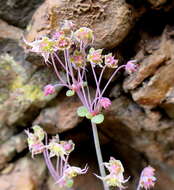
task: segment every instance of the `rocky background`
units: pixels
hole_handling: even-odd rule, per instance
[[[76,150],[72,155],[71,162],[81,167],[88,163],[90,169],[87,175],[77,178],[74,190],[102,190],[101,182],[92,175],[98,172],[98,169],[89,121],[79,119],[76,114],[76,110],[80,103],[76,97],[66,98],[64,89],[59,89],[56,95],[47,97],[43,96],[43,87],[47,84],[55,81],[56,77],[52,71],[45,67],[41,58],[24,50],[22,39],[23,34],[30,42],[39,36],[47,34],[58,27],[58,23],[65,19],[70,19],[77,23],[77,26],[87,26],[92,28],[96,34],[95,47],[104,48],[108,51],[112,51],[122,64],[131,58],[139,61],[139,68],[137,72],[130,76],[120,73],[118,78],[113,81],[111,87],[107,93],[113,101],[111,109],[105,113],[106,117],[105,122],[98,127],[100,135],[104,157],[106,161],[112,156],[122,160],[126,171],[126,176],[131,176],[128,190],[135,190],[141,169],[149,164],[155,167],[158,180],[154,190],[174,190],[174,184],[174,18],[174,0],[44,0],[0,0],[0,190],[59,190],[49,176],[42,158],[38,156],[33,161],[28,151],[26,143],[26,137],[23,131],[35,124],[40,124],[50,134],[60,133],[61,138],[74,140],[76,144]]]

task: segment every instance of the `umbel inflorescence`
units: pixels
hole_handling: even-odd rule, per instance
[[[88,169],[86,165],[83,169],[74,166],[70,166],[69,161],[69,157],[70,153],[74,150],[74,144],[71,140],[67,141],[62,141],[60,140],[58,135],[55,136],[48,142],[47,134],[45,132],[40,126],[36,125],[32,127],[33,131],[34,132],[25,131],[28,136],[28,141],[29,149],[32,153],[32,157],[34,157],[34,155],[43,153],[46,165],[49,170],[50,173],[54,179],[56,184],[61,188],[66,187],[70,188],[72,187],[74,182],[72,179],[78,175],[85,174]],[[57,159],[55,167],[51,159],[55,157]]]
[[[91,121],[95,146],[101,177],[98,176],[103,182],[105,190],[109,189],[109,186],[117,186],[120,190],[124,188],[123,184],[129,180],[125,180],[123,176],[124,169],[120,161],[111,158],[109,163],[103,163],[96,124],[101,124],[104,120],[103,109],[108,110],[111,105],[111,100],[104,95],[109,85],[117,72],[123,69],[129,74],[136,72],[137,68],[136,60],[131,60],[122,65],[118,65],[118,61],[111,53],[104,55],[103,53],[103,49],[96,49],[92,47],[94,39],[93,31],[90,28],[84,27],[75,30],[75,25],[70,21],[66,21],[62,23],[60,29],[52,34],[52,36],[44,36],[32,42],[28,42],[24,39],[25,43],[29,46],[29,51],[31,51],[41,55],[44,59],[46,65],[53,68],[55,72],[59,82],[58,84],[49,84],[44,87],[44,95],[47,96],[55,93],[58,86],[62,86],[67,88],[66,95],[67,97],[77,95],[79,98],[82,104],[77,110],[78,116],[85,117]],[[87,171],[87,166],[83,169],[70,166],[68,162],[69,154],[74,148],[72,141],[60,141],[58,136],[55,137],[48,142],[46,133],[39,126],[34,126],[33,128],[34,134],[27,131],[29,147],[33,155],[39,153],[43,153],[48,168],[52,176],[60,187],[66,186],[69,187],[73,185],[73,177],[79,174],[85,174]],[[107,70],[107,68],[114,69],[110,77],[104,86],[101,85],[104,74]],[[92,90],[92,94],[88,81],[87,73],[91,72],[97,88]],[[146,190],[154,185],[154,178],[147,178],[152,180],[148,187],[145,182],[137,187],[140,188],[144,187]],[[53,165],[50,158],[57,156],[57,164],[56,169]],[[106,175],[104,166],[107,168],[110,174]],[[96,72],[97,67],[101,70],[98,76]],[[64,75],[60,72],[60,68],[64,71]],[[43,142],[45,137],[45,145]]]

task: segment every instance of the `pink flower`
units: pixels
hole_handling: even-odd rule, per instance
[[[82,41],[83,43],[87,44],[92,43],[94,39],[93,32],[92,30],[86,27],[81,27],[81,28],[77,30],[74,34],[75,39],[80,42]]]
[[[111,105],[111,102],[109,98],[103,97],[99,100],[99,102],[100,106],[104,108],[104,109],[108,109]]]
[[[150,166],[149,166],[145,168],[144,168],[141,174],[138,188],[136,189],[139,190],[141,188],[147,189],[146,190],[151,188],[154,187],[156,179],[156,177],[154,177],[154,175],[155,169]]]
[[[62,50],[69,49],[71,46],[71,39],[70,38],[63,35],[60,35],[60,36],[56,42],[56,48],[60,50]]]
[[[105,167],[109,170],[109,174],[104,177],[103,177],[96,175],[96,177],[97,177],[103,181],[107,184],[107,186],[115,187],[119,187],[120,190],[126,188],[123,184],[127,182],[129,179],[130,178],[124,179],[123,172],[124,174],[124,169],[122,164],[120,160],[116,160],[115,158],[111,157],[109,161],[110,162],[103,163]]]
[[[54,41],[55,40],[58,40],[61,35],[64,35],[64,32],[60,31],[56,32],[55,32],[52,37]]]
[[[103,66],[101,64],[103,61],[102,51],[104,50],[100,49],[95,50],[94,48],[90,48],[89,53],[87,57],[87,60],[92,64],[95,66],[96,65],[98,65]]]
[[[29,148],[29,149],[32,153],[32,157],[34,157],[34,155],[39,154],[43,152],[45,148],[44,144],[41,142],[37,144],[32,144]]]
[[[111,53],[107,55],[105,55],[105,65],[110,68],[116,68],[118,63],[118,60],[114,59],[114,56],[113,58],[112,53]]]
[[[76,49],[70,59],[76,69],[77,66],[77,68],[80,67],[84,67],[86,63],[86,61],[84,55],[79,51],[77,50]]]
[[[44,95],[47,96],[55,93],[55,87],[52,85],[50,84],[44,87]]]
[[[40,126],[36,125],[32,127],[32,128],[34,132],[35,133],[31,133],[27,130],[25,130],[25,134],[26,133],[28,137],[27,140],[29,148],[30,152],[31,150],[32,156],[33,157],[35,156],[33,155],[39,154],[43,152],[45,148],[44,144],[42,142],[44,138],[45,135],[43,130]]]
[[[23,38],[23,39],[26,44],[26,45],[30,46],[30,51],[41,55],[42,56],[43,56],[45,62],[47,62],[51,53],[53,53],[55,51],[54,44],[55,46],[55,42],[51,39],[50,39],[47,37],[42,37],[41,39],[33,41],[34,42],[29,42],[24,39],[26,38]]]
[[[60,144],[64,146],[63,147],[68,154],[71,153],[74,149],[75,145],[72,140],[68,140],[70,141],[60,141]]]
[[[137,67],[136,63],[138,62],[135,60],[130,60],[130,62],[129,60],[125,66],[125,68],[126,72],[130,74],[136,71],[138,67]]]

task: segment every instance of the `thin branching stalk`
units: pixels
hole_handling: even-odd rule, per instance
[[[102,155],[99,141],[98,133],[96,124],[91,122],[93,134],[95,147],[97,157],[100,173],[102,177],[105,177],[106,175],[105,168],[104,168]],[[109,190],[109,188],[103,181],[104,189],[105,190]]]

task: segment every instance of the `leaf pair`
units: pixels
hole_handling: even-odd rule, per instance
[[[102,114],[98,114],[94,116],[91,114],[85,106],[82,106],[77,109],[77,113],[79,117],[86,117],[86,118],[91,120],[92,123],[99,124],[103,122],[104,120],[104,115]]]

